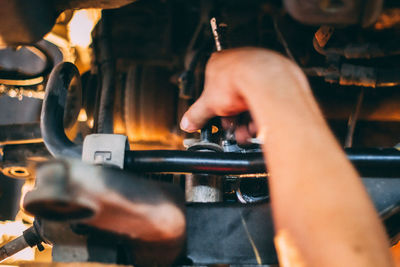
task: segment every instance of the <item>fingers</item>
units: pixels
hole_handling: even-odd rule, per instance
[[[212,108],[208,106],[206,101],[205,101],[203,97],[200,97],[189,109],[183,116],[181,121],[180,126],[183,131],[190,132],[194,132],[200,129],[212,118],[216,116],[216,115]]]

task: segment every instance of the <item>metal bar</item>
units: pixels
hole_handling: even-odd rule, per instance
[[[221,174],[241,174],[262,173],[266,171],[262,152],[242,153],[212,152],[200,152],[169,150],[150,150],[148,151],[126,151],[124,169],[137,172],[151,172],[198,173]],[[358,170],[363,177],[400,177],[400,151],[393,148],[382,149],[372,148],[370,149],[345,149],[346,153],[349,159]]]
[[[17,238],[9,242],[0,248],[0,261],[1,261],[11,256],[28,247],[29,247],[28,243],[25,240],[24,235],[23,237],[22,235]]]

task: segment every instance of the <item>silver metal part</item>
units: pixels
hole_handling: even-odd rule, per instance
[[[97,165],[111,165],[123,169],[124,165],[124,161],[125,151],[129,149],[129,145],[127,137],[123,135],[111,134],[91,134],[86,137],[83,144],[82,159],[84,162]]]
[[[222,50],[222,48],[219,35],[218,32],[218,27],[215,16],[210,21],[210,23],[213,35],[215,42],[217,52]]]
[[[221,202],[223,197],[222,190],[221,191],[222,185],[222,177],[217,175],[197,174],[186,174],[185,195],[187,202],[200,202],[204,203],[217,202]]]

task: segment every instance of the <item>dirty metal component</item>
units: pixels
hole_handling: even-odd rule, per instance
[[[6,125],[0,125],[0,145],[12,144],[31,143],[40,142],[42,141],[41,136],[40,127],[39,123],[35,122],[35,123],[16,124]]]
[[[382,10],[383,0],[372,0],[368,1],[352,0],[283,0],[284,4],[289,14],[301,23],[316,25],[326,24],[333,25],[353,25],[360,24],[364,27],[372,25],[378,18]]]
[[[2,169],[2,173],[6,176],[13,178],[22,179],[32,178],[32,176],[30,172],[27,167],[21,166],[13,166],[9,167],[6,167]]]
[[[82,147],[69,140],[64,131],[64,112],[67,104],[68,92],[70,90],[74,90],[78,98],[76,100],[79,106],[81,105],[80,101],[81,88],[79,72],[75,65],[69,62],[62,62],[55,67],[51,73],[46,88],[45,98],[44,98],[42,107],[40,124],[42,137],[45,144],[50,153],[55,157],[65,156],[77,158],[81,158]],[[76,108],[74,114],[67,114],[74,118],[77,118],[79,110],[80,109]],[[70,89],[70,85],[74,77],[75,77],[76,86],[72,89]]]
[[[4,246],[0,247],[0,261],[1,261],[11,256],[28,247],[32,247],[37,246],[39,251],[45,250],[41,242],[45,242],[41,236],[39,231],[40,225],[35,220],[34,225],[24,231],[22,235],[4,245]]]
[[[198,152],[170,150],[152,150],[150,151],[126,151],[124,169],[139,172],[171,172],[221,174],[242,174],[263,173],[266,171],[262,152],[256,152],[243,153],[225,152]],[[381,149],[377,148],[363,149],[345,149],[348,158],[364,177],[395,177],[399,175],[400,171],[400,151],[393,148],[387,148]]]
[[[327,56],[328,55],[338,55],[342,56],[347,59],[367,59],[383,57],[388,56],[395,56],[400,54],[400,50],[398,47],[398,39],[388,40],[384,39],[384,41],[373,43],[366,42],[364,43],[351,43],[338,47],[325,47],[333,33],[334,29],[333,27],[325,26],[325,25],[320,27],[314,35],[313,42],[313,47],[319,54]]]
[[[303,69],[307,75],[312,76],[324,77],[327,82],[334,83],[338,83],[341,85],[349,86],[356,85],[354,86],[373,87],[392,87],[400,84],[400,74],[399,76],[400,69],[398,68],[385,69],[344,63],[338,69],[312,67]]]
[[[223,176],[204,174],[189,174],[185,176],[185,196],[187,202],[199,202],[203,203],[216,202],[220,202],[223,200],[222,185]]]
[[[123,170],[124,163],[124,159],[125,151],[129,149],[129,144],[126,136],[122,135],[112,134],[91,134],[86,137],[83,144],[82,161],[90,164],[108,165],[115,166]]]
[[[0,248],[0,261],[5,259],[11,256],[28,247],[29,246],[26,242],[24,236],[20,236],[15,239],[9,242]]]
[[[26,143],[28,144],[23,144],[3,145],[1,157],[0,166],[2,169],[2,173],[8,177],[13,178],[22,179],[26,179],[33,178],[35,171],[34,167],[32,163],[36,162],[40,162],[46,160],[50,155],[45,147],[43,143]]]

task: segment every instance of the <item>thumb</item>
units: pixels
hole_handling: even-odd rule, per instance
[[[208,106],[204,99],[205,98],[200,97],[189,109],[183,116],[181,120],[180,126],[183,131],[190,132],[195,132],[195,131],[200,129],[212,118],[216,115],[214,111]]]

